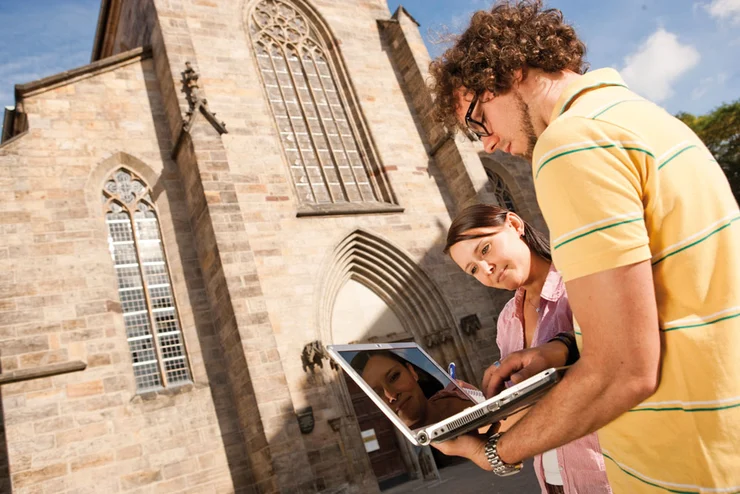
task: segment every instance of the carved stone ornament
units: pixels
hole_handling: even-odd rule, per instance
[[[185,62],[186,69],[181,73],[182,77],[181,81],[183,86],[181,91],[185,93],[189,105],[189,109],[186,113],[187,118],[183,119],[183,131],[189,131],[198,112],[200,112],[216,129],[221,134],[227,133],[225,123],[216,119],[216,114],[211,111],[208,107],[207,100],[200,95],[200,90],[198,82],[200,75],[192,66],[190,62]]]
[[[477,331],[481,329],[481,324],[479,319],[476,314],[472,314],[461,318],[460,322],[460,326],[463,333],[467,335],[470,335]]]
[[[315,422],[312,407],[307,407],[296,411],[296,413],[301,433],[306,434],[310,433],[314,428]]]
[[[425,343],[426,347],[431,348],[438,346],[444,343],[453,339],[451,332],[448,328],[440,330],[428,334],[424,336]]]
[[[340,367],[327,355],[322,344],[318,339],[305,345],[301,353],[301,359],[303,371],[308,373],[309,369],[313,374],[315,365],[323,369],[323,360],[326,359],[329,361],[330,368],[337,371]]]

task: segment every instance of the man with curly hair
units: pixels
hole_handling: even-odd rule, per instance
[[[451,128],[458,127],[479,136],[487,152],[499,150],[531,159],[537,198],[550,231],[553,261],[565,279],[581,355],[559,384],[507,432],[486,438],[467,436],[437,445],[445,452],[464,456],[499,474],[513,473],[521,460],[542,453],[598,430],[610,484],[617,493],[666,492],[740,493],[740,211],[719,165],[693,131],[662,109],[632,92],[614,69],[586,71],[585,46],[558,10],[544,9],[539,1],[497,3],[491,11],[474,13],[469,27],[431,67],[437,118]],[[511,355],[486,371],[482,387],[489,397],[501,388],[507,379],[517,382],[545,368],[563,365],[568,359],[569,345],[555,341]],[[481,256],[478,264],[495,276],[502,267],[487,265]]]

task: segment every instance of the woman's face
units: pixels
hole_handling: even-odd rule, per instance
[[[482,237],[464,240],[453,245],[450,249],[450,256],[459,267],[485,285],[494,288],[510,290],[515,290],[524,284],[529,278],[531,262],[531,253],[529,248],[522,238],[524,231],[524,225],[518,217],[510,213],[503,225],[496,227],[486,227],[473,229],[463,232],[463,235],[486,235]]]
[[[393,359],[383,355],[377,355],[370,357],[362,373],[362,377],[408,427],[413,427],[425,418],[426,412],[427,400],[417,381],[418,376],[410,364],[404,365]]]

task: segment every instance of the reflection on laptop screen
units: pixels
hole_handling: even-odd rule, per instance
[[[379,349],[356,351],[340,351],[340,355],[361,376],[364,381],[411,430],[438,422],[473,405],[473,401],[442,372],[431,362],[429,358],[416,348],[393,349]]]

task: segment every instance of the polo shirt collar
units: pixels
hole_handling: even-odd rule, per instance
[[[568,109],[573,102],[586,91],[593,89],[610,86],[616,86],[627,87],[625,82],[616,70],[609,68],[604,68],[589,72],[583,75],[574,82],[567,86],[556,102],[550,121],[552,122]]]

